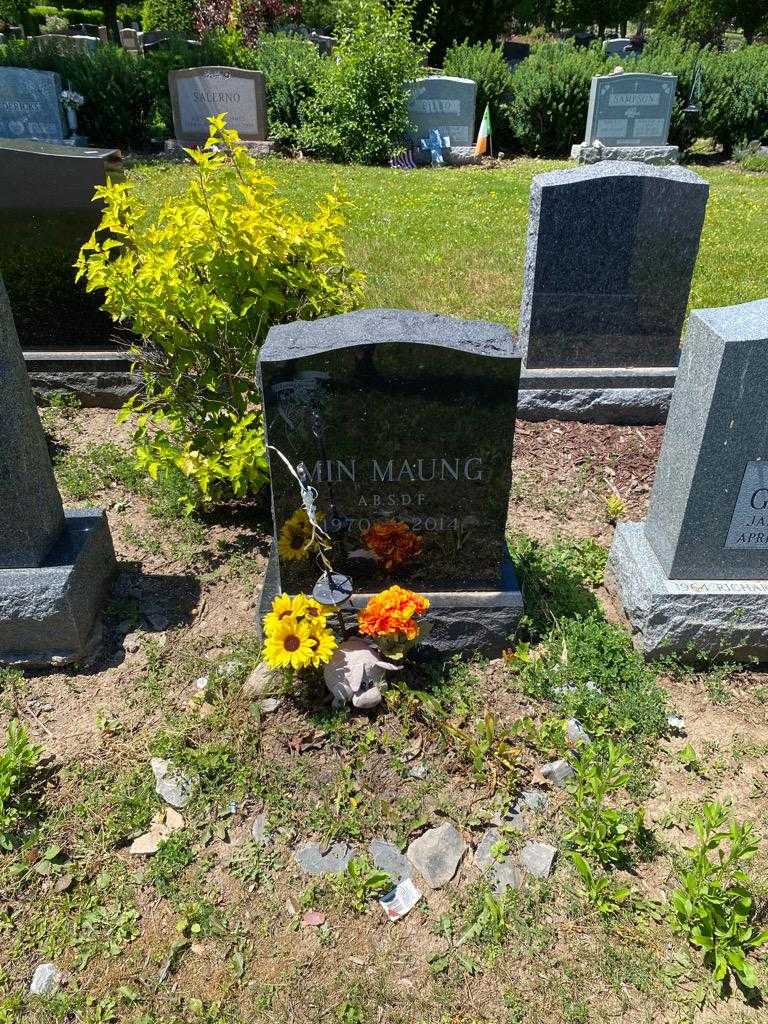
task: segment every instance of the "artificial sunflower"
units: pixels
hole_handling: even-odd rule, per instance
[[[294,599],[284,593],[274,598],[271,611],[264,618],[264,631],[267,636],[272,631],[280,621],[288,617],[295,617]]]
[[[337,647],[337,642],[335,637],[331,630],[325,628],[311,629],[310,638],[310,642],[314,645],[311,663],[316,669],[329,661]]]
[[[283,523],[278,540],[278,550],[280,557],[287,561],[300,561],[308,557],[313,546],[311,525],[305,511],[300,510]]]
[[[270,668],[283,668],[302,669],[311,664],[315,656],[316,641],[313,640],[309,625],[290,616],[278,621],[265,638],[264,652],[264,660]]]

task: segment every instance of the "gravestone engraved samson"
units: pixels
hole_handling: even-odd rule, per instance
[[[67,136],[68,130],[61,103],[61,80],[58,74],[48,71],[41,71],[24,68],[0,67],[0,138],[35,138],[43,140],[61,141]]]
[[[207,140],[209,133],[208,117],[226,113],[228,127],[236,129],[243,141],[265,141],[267,136],[265,80],[262,72],[225,67],[202,67],[169,72],[168,78],[172,106],[175,137],[178,142],[189,144],[201,144]]]
[[[498,652],[505,646],[521,614],[521,597],[507,551],[505,529],[511,481],[511,459],[520,359],[513,337],[500,325],[401,310],[367,310],[312,322],[302,321],[271,328],[259,359],[267,440],[295,466],[303,462],[318,493],[317,503],[334,546],[330,558],[335,570],[351,577],[357,602],[395,583],[429,594],[434,629],[428,641],[432,652],[469,648]],[[311,592],[321,571],[314,555],[294,544],[301,504],[298,486],[278,455],[270,451],[274,525],[277,544],[261,605],[267,608],[275,591]]]
[[[408,108],[409,116],[415,127],[413,134],[416,142],[429,136],[432,131],[437,130],[443,139],[449,138],[451,148],[472,146],[475,141],[475,109],[477,86],[473,80],[444,76],[431,76],[414,81],[410,87]]]
[[[684,651],[689,644],[708,652],[729,648],[768,659],[768,419],[764,413],[768,401],[768,299],[740,305],[692,312],[645,523],[619,524],[609,560],[620,598],[648,653],[670,650]]]
[[[27,665],[60,664],[78,660],[88,652],[96,639],[93,626],[116,569],[113,548],[104,511],[81,509],[64,512],[54,476],[47,444],[31,392],[4,285],[0,277],[0,406],[3,412],[0,452],[0,662]]]

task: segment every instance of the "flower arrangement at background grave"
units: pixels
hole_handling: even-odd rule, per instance
[[[430,606],[427,598],[396,584],[371,597],[355,618],[356,637],[347,622],[345,608],[352,596],[352,580],[333,571],[327,554],[331,546],[330,537],[319,523],[323,517],[316,510],[317,491],[311,485],[304,466],[300,462],[295,469],[278,449],[271,448],[285,463],[299,485],[303,505],[284,522],[277,539],[280,556],[288,561],[315,557],[323,571],[311,596],[280,594],[274,598],[270,612],[263,618],[264,659],[269,668],[296,672],[323,667],[324,681],[337,707],[349,702],[359,709],[377,707],[386,688],[386,672],[399,670],[406,652],[426,633],[427,625],[421,618]],[[374,524],[363,537],[366,544],[389,572],[420,554],[422,541],[404,522],[388,521]],[[335,620],[342,642],[338,641],[329,623]]]

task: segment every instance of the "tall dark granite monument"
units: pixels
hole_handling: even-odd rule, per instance
[[[520,359],[513,336],[500,325],[401,310],[368,310],[311,322],[301,321],[272,328],[259,358],[268,443],[294,466],[302,462],[317,493],[317,506],[333,545],[330,557],[335,570],[352,578],[356,604],[394,583],[428,594],[434,628],[428,641],[431,651],[449,653],[464,649],[499,653],[511,636],[522,611],[521,595],[508,554],[505,532],[511,481],[511,460]],[[301,508],[300,489],[281,458],[273,449],[270,456],[276,548],[261,605],[266,608],[275,592],[311,593],[321,571],[317,559],[292,542]]]
[[[730,649],[768,661],[768,417],[768,299],[730,307],[692,311],[645,523],[621,523],[617,529],[609,561],[614,586],[638,637],[638,643],[648,655],[672,651],[684,653],[688,647],[711,653]]]
[[[680,339],[709,191],[707,183],[692,171],[677,167],[659,167],[620,161],[537,175],[532,182],[519,337],[524,350],[524,388],[541,388],[539,419],[558,414],[577,415],[601,407],[609,414],[613,406],[619,422],[640,422],[656,408],[656,423],[664,420],[679,358]]]
[[[0,407],[3,411],[0,450],[0,663],[28,665],[63,664],[79,660],[94,648],[98,639],[97,616],[106,597],[116,568],[113,547],[104,511],[92,509],[63,510],[43,430],[34,403],[5,288],[0,277]]]

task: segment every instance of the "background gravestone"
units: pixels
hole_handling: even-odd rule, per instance
[[[5,289],[0,277],[0,401],[3,411],[0,451],[0,662],[27,665],[62,664],[79,660],[91,652],[101,634],[96,620],[117,568],[105,514],[102,510],[82,509],[63,512],[44,435],[31,392]]]
[[[204,144],[209,134],[208,118],[222,113],[227,114],[227,126],[237,130],[244,142],[264,142],[267,138],[265,79],[262,72],[223,67],[200,67],[169,72],[168,80],[172,107],[175,138],[179,144]]]
[[[408,106],[409,116],[414,125],[413,135],[416,142],[429,136],[433,130],[438,130],[442,138],[450,138],[450,148],[471,147],[475,142],[475,111],[477,84],[471,80],[446,76],[432,76],[417,80],[411,85]]]
[[[604,55],[618,55],[625,56],[627,48],[631,48],[633,42],[628,38],[619,38],[617,39],[611,39],[603,41],[602,51]]]
[[[302,461],[309,470],[333,545],[333,569],[351,576],[357,599],[396,583],[430,595],[435,630],[429,642],[435,650],[450,651],[466,648],[501,651],[521,614],[521,598],[506,548],[505,531],[511,481],[511,457],[520,359],[512,336],[502,326],[408,311],[372,310],[272,328],[259,358],[268,441],[295,465]],[[298,487],[278,456],[270,454],[276,551],[262,603],[266,607],[275,591],[311,592],[321,572],[314,557],[291,550],[291,522],[301,505]],[[378,535],[392,528],[398,534],[393,554],[387,555]]]
[[[692,312],[645,523],[622,523],[617,528],[609,563],[614,584],[643,650],[650,654],[673,650],[684,654],[689,646],[710,653],[733,649],[738,653],[768,660],[768,420],[764,412],[768,401],[768,299],[735,306]]]
[[[618,70],[611,74],[592,78],[584,143],[572,147],[571,157],[583,163],[593,163],[602,160],[638,160],[642,162],[657,164],[678,163],[679,147],[668,145],[668,136],[677,83],[676,77],[670,74],[626,73]]]
[[[33,138],[45,140],[60,141],[67,136],[68,130],[61,103],[62,86],[60,76],[53,72],[24,68],[0,67],[0,138]]]

